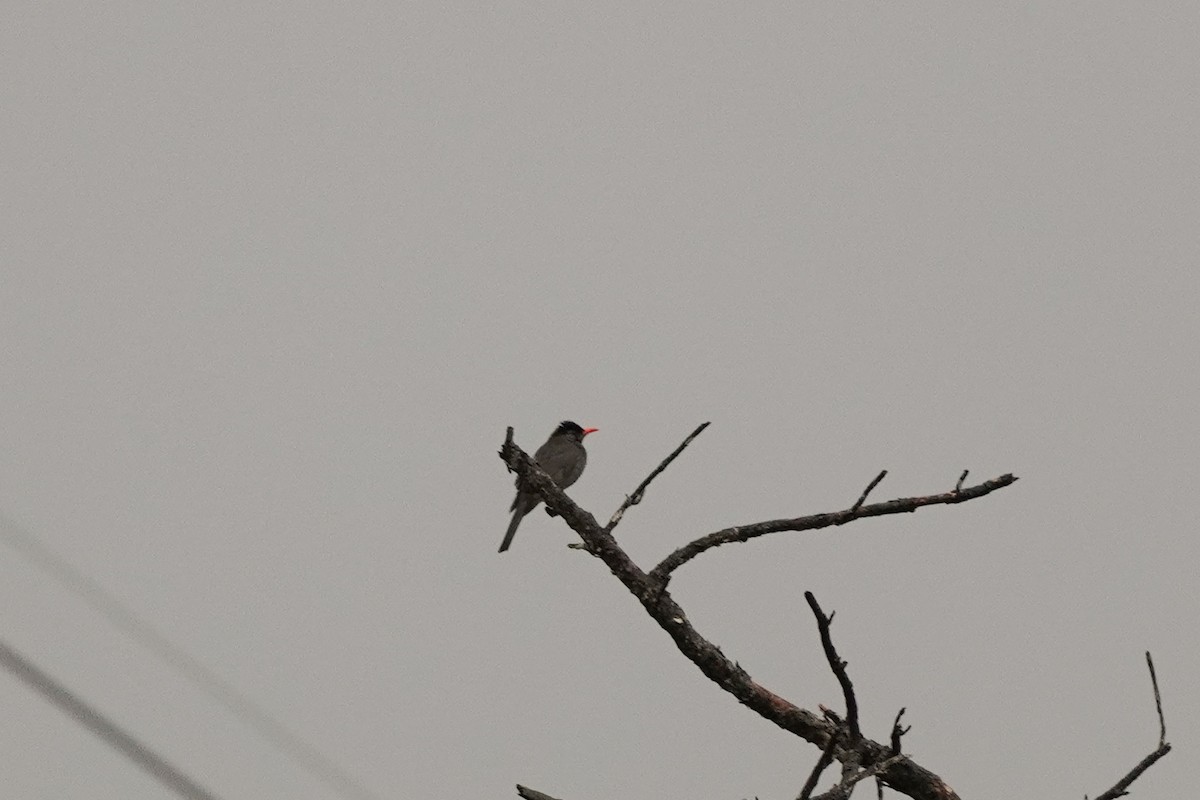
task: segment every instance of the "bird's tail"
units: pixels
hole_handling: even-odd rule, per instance
[[[521,521],[528,511],[524,504],[514,502],[515,508],[512,518],[498,552],[504,552],[509,548]]]

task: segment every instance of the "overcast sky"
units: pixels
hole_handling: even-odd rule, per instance
[[[843,706],[801,592],[837,612],[834,635],[856,684],[867,735],[884,739],[897,708],[908,707],[906,750],[966,797],[1094,797],[1154,748],[1158,733],[1143,651],[1155,654],[1173,752],[1132,788],[1139,799],[1193,794],[1200,707],[1195,489],[1200,480],[1197,347],[1200,299],[1200,18],[1194,3],[648,3],[172,4],[11,4],[0,32],[3,233],[0,237],[0,637],[223,799],[343,797],[10,545],[32,535],[382,798],[510,798],[518,781],[566,799],[795,797],[818,751],[752,714],[699,675],[600,562],[565,546],[574,535],[539,511],[526,519],[510,552],[498,556],[513,485],[496,453],[508,424],[531,452],[562,418],[597,427],[574,499],[603,518],[695,425],[713,423],[626,517],[617,537],[645,568],[680,544],[725,525],[846,508],[882,467],[874,499],[947,491],[965,467],[976,481],[1013,471],[1020,482],[980,501],[716,549],[680,570],[671,588],[694,624],[759,681],[803,707]],[[157,800],[169,791],[7,673],[0,674],[0,766],[7,798]]]

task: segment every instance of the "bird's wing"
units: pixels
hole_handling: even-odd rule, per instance
[[[577,444],[573,446],[557,448],[546,455],[544,460],[539,459],[539,463],[542,468],[555,482],[559,487],[564,489],[570,487],[581,475],[586,465],[587,454],[582,445]]]

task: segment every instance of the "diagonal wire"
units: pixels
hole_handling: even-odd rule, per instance
[[[4,514],[0,513],[0,537],[62,586],[83,600],[92,608],[157,655],[204,692],[317,777],[343,795],[358,800],[382,800],[329,758],[289,730],[265,709],[164,636],[97,582],[56,554]]]
[[[107,743],[124,754],[169,788],[188,800],[219,800],[216,796],[209,792],[78,697],[4,642],[0,641],[0,665],[28,684]]]

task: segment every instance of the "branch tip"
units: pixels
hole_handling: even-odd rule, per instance
[[[1113,800],[1128,794],[1127,788],[1148,769],[1161,758],[1171,751],[1171,745],[1165,741],[1165,724],[1162,712],[1161,700],[1155,671],[1150,653],[1146,651],[1146,657],[1154,691],[1156,707],[1160,723],[1160,738],[1157,748],[1144,758],[1109,790],[1098,795],[1094,800]]]
[[[1145,655],[1151,679],[1156,708],[1160,723],[1160,734],[1159,745],[1161,749],[1165,744],[1165,721],[1162,706],[1161,697],[1151,653],[1147,650]]]
[[[745,541],[769,534],[788,531],[812,531],[845,524],[861,518],[912,512],[925,506],[956,504],[976,499],[1013,484],[1017,479],[1013,474],[1006,474],[973,486],[933,495],[901,498],[849,508],[841,511],[812,514],[797,518],[771,520],[726,528],[706,535],[678,548],[663,559],[650,573],[653,578],[661,580],[684,564],[710,549],[726,544]],[[876,485],[888,471],[884,470],[871,484]],[[862,498],[873,488],[869,486]]]
[[[706,421],[698,426],[675,450],[664,459],[632,493],[626,496],[625,500],[612,516],[606,528],[608,532],[612,531],[621,520],[629,508],[640,503],[649,484],[671,464],[680,454],[710,423]]]
[[[857,500],[851,508],[851,512],[856,512],[861,508],[871,491],[878,486],[881,481],[886,477],[888,471],[884,468],[867,486],[860,495]]]
[[[847,663],[840,658],[832,641],[830,630],[832,615],[826,616],[811,591],[805,591],[804,596],[817,621],[820,638],[829,665],[842,689],[846,706],[846,723],[849,730],[849,746],[853,748],[857,746],[862,737],[858,721],[858,709],[852,683],[846,670]]]
[[[526,800],[556,800],[556,798],[542,792],[517,784],[516,788],[518,796]]]
[[[901,728],[900,723],[901,719],[906,711],[906,707],[902,707],[898,712],[893,723],[890,740],[892,756],[900,755],[901,751],[901,737],[911,730],[911,725]]]

